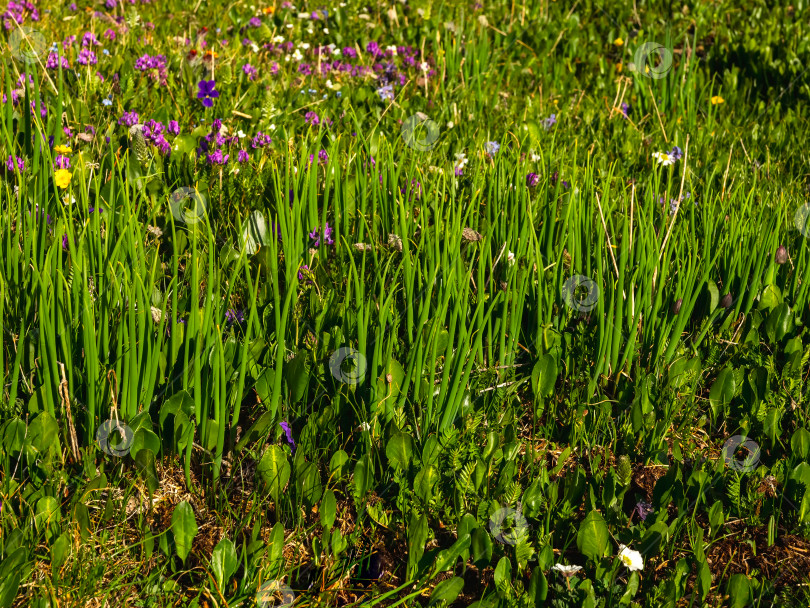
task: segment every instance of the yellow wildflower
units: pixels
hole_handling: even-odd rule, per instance
[[[69,154],[73,151],[70,147],[63,145],[59,145],[54,147],[54,150],[56,153],[64,155]]]
[[[622,72],[623,66],[624,65],[620,62],[616,64],[616,68],[617,72]]]
[[[619,46],[623,46],[624,42],[622,38],[618,37],[618,38],[614,40],[614,45]]]
[[[724,99],[722,97],[718,96],[712,96],[711,101],[712,105],[716,105],[724,103]]]
[[[264,14],[269,14],[271,15],[275,13],[275,6],[271,6],[263,9]]]
[[[66,169],[59,169],[54,173],[54,178],[55,184],[59,187],[64,189],[67,188],[70,182],[72,175],[70,171]]]

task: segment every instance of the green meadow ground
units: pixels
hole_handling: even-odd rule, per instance
[[[109,0],[65,2],[9,0],[3,11],[0,197],[0,500],[0,607],[239,606],[718,607],[810,606],[810,324],[809,8],[805,0],[780,8],[764,2],[483,2],[297,3]]]

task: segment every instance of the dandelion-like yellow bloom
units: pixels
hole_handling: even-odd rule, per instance
[[[623,46],[624,42],[622,38],[618,37],[618,38],[614,40],[614,45],[619,46]]]
[[[624,65],[620,62],[616,64],[616,68],[617,72],[622,72],[623,66]]]
[[[67,188],[70,182],[72,175],[70,171],[66,169],[59,169],[54,173],[54,178],[55,184],[59,187],[64,189]]]
[[[716,105],[724,103],[724,99],[722,97],[718,96],[713,96],[711,99],[711,103],[712,105]]]
[[[263,9],[264,14],[266,14],[273,15],[275,12],[275,6],[271,6]]]
[[[64,155],[69,154],[73,151],[70,147],[63,145],[59,145],[54,147],[54,150],[56,153]]]

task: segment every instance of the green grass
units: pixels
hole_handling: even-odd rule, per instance
[[[807,102],[810,91],[802,62],[809,44],[808,7],[658,2],[604,9],[594,2],[266,6],[169,2],[112,7],[82,1],[74,12],[67,5],[40,2],[40,20],[7,27],[0,116],[3,163],[11,155],[25,161],[0,175],[0,606],[270,606],[269,593],[285,584],[298,606],[807,606],[810,570],[810,423],[808,393]],[[391,100],[382,88],[386,71],[374,71],[372,40],[398,51]],[[97,66],[77,63],[85,31],[95,32]],[[50,43],[77,36],[62,52],[70,65],[46,68]],[[199,80],[215,80],[219,95],[208,108],[197,98]],[[164,132],[168,154],[149,131],[178,120],[179,135]],[[355,48],[358,56],[312,53],[318,45]],[[319,75],[328,60],[368,67]],[[645,42],[664,45],[661,64],[639,52]],[[143,55],[165,57],[165,67],[142,72]],[[311,46],[274,52],[275,36]],[[125,112],[137,112],[142,130],[118,123]],[[227,130],[217,143],[211,124],[217,118]],[[206,159],[220,144],[229,161]],[[260,131],[273,141],[251,145]]]

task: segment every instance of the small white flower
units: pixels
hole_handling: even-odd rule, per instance
[[[299,49],[296,49],[292,56],[293,59],[297,61],[301,61],[303,58],[303,56]]]
[[[333,48],[331,52],[332,54],[333,55],[338,56],[342,55],[342,53],[341,49],[337,48]]]
[[[454,123],[452,121],[448,121],[447,126],[448,129],[452,129],[454,127]]]
[[[430,67],[428,63],[426,62],[422,62],[420,67],[422,71],[427,72],[430,70]]]
[[[259,51],[259,47],[255,43],[251,43],[250,47],[253,52],[257,52]]]
[[[301,12],[303,13],[298,13],[297,17],[300,19],[307,19],[311,16],[310,15],[309,13],[305,13]]]
[[[276,35],[273,39],[273,43],[278,44],[283,43],[284,41],[284,37],[280,35]]]
[[[306,31],[307,33],[311,35],[314,34],[314,29],[310,26]]]
[[[665,166],[672,165],[675,161],[675,159],[665,152],[655,152],[652,156],[654,160],[657,160],[659,164],[663,164]]]
[[[369,423],[364,421],[360,424],[360,428],[365,431],[370,431],[370,427]]]
[[[386,50],[392,52],[396,57],[397,53],[397,47],[394,45],[390,45],[386,47]]]
[[[515,255],[513,252],[509,251],[507,255],[507,262],[510,266],[514,264],[515,262]]]
[[[541,156],[537,154],[532,150],[531,152],[530,150],[530,160],[533,162],[538,162],[541,158]]]
[[[331,80],[329,79],[328,79],[325,84],[326,88],[331,89],[329,90],[333,89],[333,84]]]
[[[274,131],[276,129],[276,125],[275,124],[271,124],[268,128],[269,131]]]
[[[329,29],[325,27],[324,29],[323,27],[323,33],[327,35],[329,34]]]
[[[553,569],[562,573],[566,576],[571,576],[582,569],[582,566],[574,565],[564,565],[559,563],[554,565]]]
[[[620,551],[618,556],[626,567],[631,571],[639,571],[643,569],[643,559],[641,555],[638,551],[632,550],[624,545],[619,546]]]
[[[240,128],[237,133],[237,137],[241,139],[245,137],[246,135]]]
[[[290,57],[289,55],[285,55],[284,60],[285,62],[289,62],[290,61]]]
[[[293,24],[291,23],[287,23],[289,24],[286,24],[287,29],[291,29],[293,28]]]
[[[307,50],[310,48],[310,44],[305,42],[301,42],[299,45],[299,48],[306,50]]]

